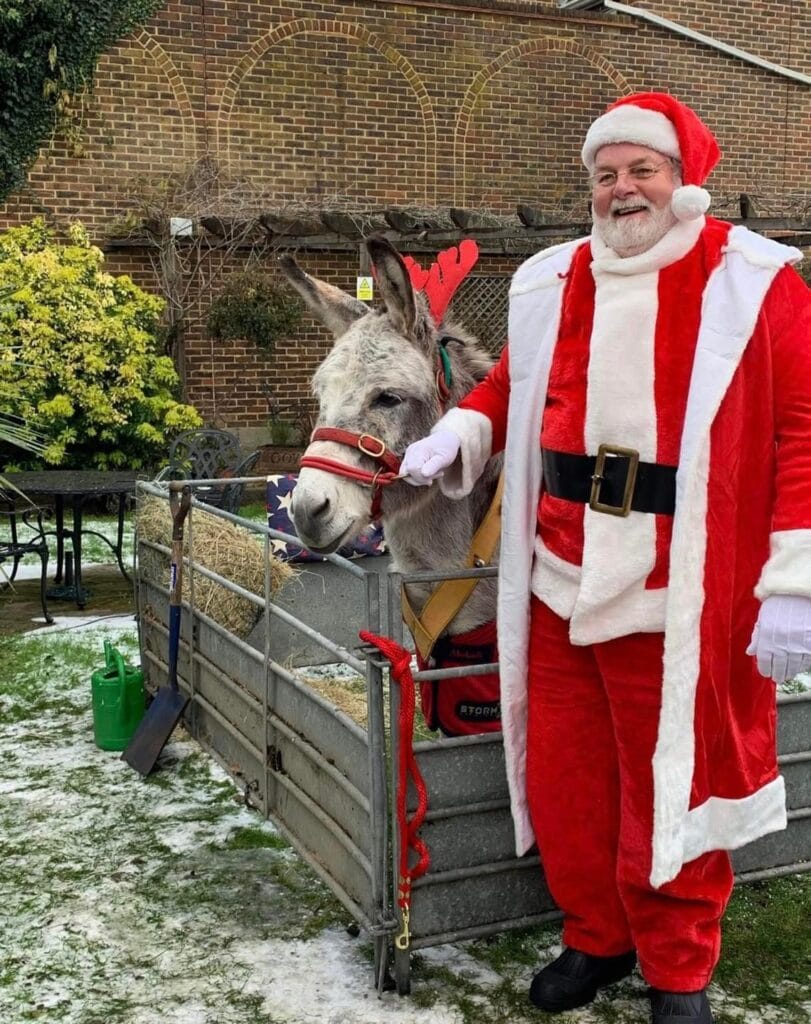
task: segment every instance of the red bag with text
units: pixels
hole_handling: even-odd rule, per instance
[[[439,730],[447,736],[457,736],[501,731],[499,679],[498,673],[420,682],[420,696],[422,711],[429,729]],[[441,637],[434,646],[430,659],[426,662],[418,653],[417,662],[420,670],[485,664],[498,661],[496,622],[489,622],[465,634]]]

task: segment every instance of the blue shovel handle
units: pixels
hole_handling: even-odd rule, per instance
[[[179,649],[181,606],[170,606],[169,613],[169,683],[174,691],[178,691],[177,672],[178,655]]]

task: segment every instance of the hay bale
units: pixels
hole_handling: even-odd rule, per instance
[[[258,596],[265,596],[264,545],[256,535],[199,508],[193,508],[185,526],[183,547],[184,555],[189,555],[190,535],[194,542],[193,558],[196,563],[230,580]],[[184,576],[183,597],[190,601],[193,586],[196,607],[243,640],[251,631],[262,613],[260,608],[195,570],[191,580],[187,571]],[[171,547],[172,520],[168,502],[156,497],[148,496],[139,502],[136,512],[136,528],[141,539]],[[147,548],[140,553],[139,572],[144,578],[162,583],[168,579],[169,556]],[[270,584],[272,598],[296,572],[286,563],[270,557]]]

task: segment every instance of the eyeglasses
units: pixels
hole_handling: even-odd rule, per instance
[[[665,166],[672,162],[669,157],[657,164],[644,163],[632,166],[619,171],[609,170],[600,170],[590,176],[590,180],[595,187],[602,188],[614,188],[621,175],[626,175],[635,183],[649,181]]]

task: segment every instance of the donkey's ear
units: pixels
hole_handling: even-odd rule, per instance
[[[389,242],[381,238],[369,238],[366,244],[375,272],[376,280],[383,302],[396,330],[407,337],[413,338],[417,315],[416,302],[408,271],[401,257]]]
[[[292,256],[285,254],[280,257],[279,262],[280,267],[290,283],[302,298],[308,308],[332,333],[336,339],[343,335],[353,322],[369,312],[369,308],[363,303],[334,286],[312,277],[303,271]]]

